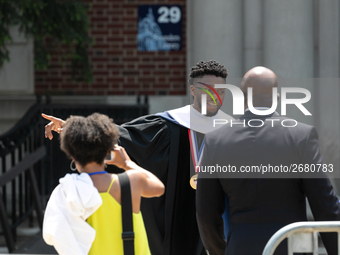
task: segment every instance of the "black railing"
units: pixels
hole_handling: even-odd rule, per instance
[[[15,248],[16,236],[16,228],[24,221],[28,219],[31,227],[34,222],[33,212],[35,212],[39,227],[42,227],[43,209],[53,189],[59,183],[59,179],[71,171],[69,167],[70,161],[63,152],[59,149],[59,137],[55,134],[54,140],[45,139],[44,134],[44,126],[49,122],[41,117],[41,113],[44,113],[65,119],[71,115],[78,115],[87,116],[95,112],[103,113],[114,119],[116,124],[121,124],[137,117],[148,114],[148,104],[125,105],[121,106],[113,105],[60,105],[36,103],[12,129],[0,137],[0,190],[2,197],[0,200],[0,218],[2,230],[0,234],[4,235],[9,252],[13,252]]]
[[[38,186],[35,177],[42,173],[42,159],[46,153],[44,145],[44,134],[40,132],[44,127],[43,122],[39,116],[39,112],[41,108],[41,104],[37,104],[32,106],[22,119],[18,123],[15,127],[0,137],[0,154],[1,164],[0,189],[2,197],[0,200],[0,217],[2,230],[1,233],[5,235],[6,244],[8,248],[9,252],[13,252],[16,239],[16,229],[25,219],[29,218],[30,225],[33,226],[33,213],[34,207],[36,212],[39,225],[41,226],[42,222],[42,209]]]

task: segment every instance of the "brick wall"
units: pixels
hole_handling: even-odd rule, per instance
[[[88,0],[92,7],[89,11],[90,29],[90,34],[94,41],[94,45],[89,50],[90,59],[93,72],[93,81],[90,85],[82,82],[71,82],[70,62],[62,62],[62,47],[55,49],[51,56],[50,67],[45,71],[35,71],[35,94],[53,94],[90,95],[131,95],[135,94],[148,95],[186,95],[186,89],[186,9],[185,0],[145,0],[141,1],[127,0]],[[138,52],[137,47],[138,4],[182,4],[182,50],[167,52]]]

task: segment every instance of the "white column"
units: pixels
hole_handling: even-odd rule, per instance
[[[0,70],[0,134],[1,134],[10,129],[25,113],[31,105],[35,103],[36,100],[34,96],[34,64],[33,43],[33,39],[28,39],[22,34],[20,34],[17,27],[13,27],[10,31],[13,41],[13,42],[7,44],[10,55],[10,62],[6,62]]]
[[[231,77],[240,77],[243,75],[242,68],[242,1],[238,0],[227,0],[229,1],[213,0],[209,1],[205,0],[187,0],[187,31],[188,42],[187,55],[188,69],[199,61],[213,59],[225,65]]]
[[[244,69],[243,72],[245,73],[249,70],[254,67],[263,65],[263,47],[262,49],[263,43],[263,0],[244,0],[244,17],[243,21],[244,31],[244,61],[243,65]]]
[[[314,96],[314,87],[312,78],[314,77],[314,44],[313,19],[314,15],[313,10],[314,6],[312,0],[263,0],[264,9],[263,15],[263,50],[264,66],[269,68],[275,72],[278,78],[279,86],[288,87],[302,87],[308,89]],[[313,117],[306,116],[296,107],[287,108],[287,116],[301,122],[313,124]],[[306,105],[307,109],[313,114],[315,105],[312,100]],[[310,81],[305,79],[310,77]]]
[[[264,65],[274,71],[278,77],[294,78],[313,77],[313,1],[309,0],[264,0]]]
[[[320,77],[324,77],[329,78],[331,77],[336,78],[340,78],[340,19],[339,15],[340,11],[340,7],[339,0],[323,0],[319,2],[319,62],[319,69]]]
[[[14,27],[10,30],[13,41],[13,43],[8,43],[7,47],[10,53],[10,62],[6,62],[0,70],[0,94],[34,94],[34,66],[33,43],[33,39],[28,39],[22,34],[20,34],[18,28]]]
[[[320,78],[318,83],[319,107],[319,130],[321,149],[325,163],[331,163],[336,164],[335,171],[339,172],[340,162],[340,123],[339,119],[340,113],[340,104],[339,100],[340,94],[340,12],[340,0],[323,0],[318,3],[319,13],[319,61],[318,66]],[[340,193],[340,182],[338,179],[333,180],[338,196]]]

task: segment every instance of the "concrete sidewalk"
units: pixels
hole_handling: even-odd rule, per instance
[[[57,254],[57,253],[53,246],[50,246],[45,243],[42,237],[42,233],[40,232],[40,228],[37,232],[36,229],[37,228],[33,228],[31,232],[32,233],[24,233],[27,235],[23,236],[21,232],[17,237],[17,241],[16,243],[14,252],[10,254]],[[0,254],[9,254],[8,250],[5,244],[2,239],[0,250]]]
[[[14,252],[16,254],[57,254],[57,253],[53,246],[50,246],[45,243],[42,237],[42,236],[41,232],[34,236],[19,248],[19,249]]]

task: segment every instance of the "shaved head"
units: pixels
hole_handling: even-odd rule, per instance
[[[253,92],[253,107],[272,107],[272,89],[278,85],[277,80],[275,73],[266,67],[259,66],[251,69],[245,74],[241,83],[240,88],[245,95],[245,104],[247,107],[247,91],[250,86]]]

